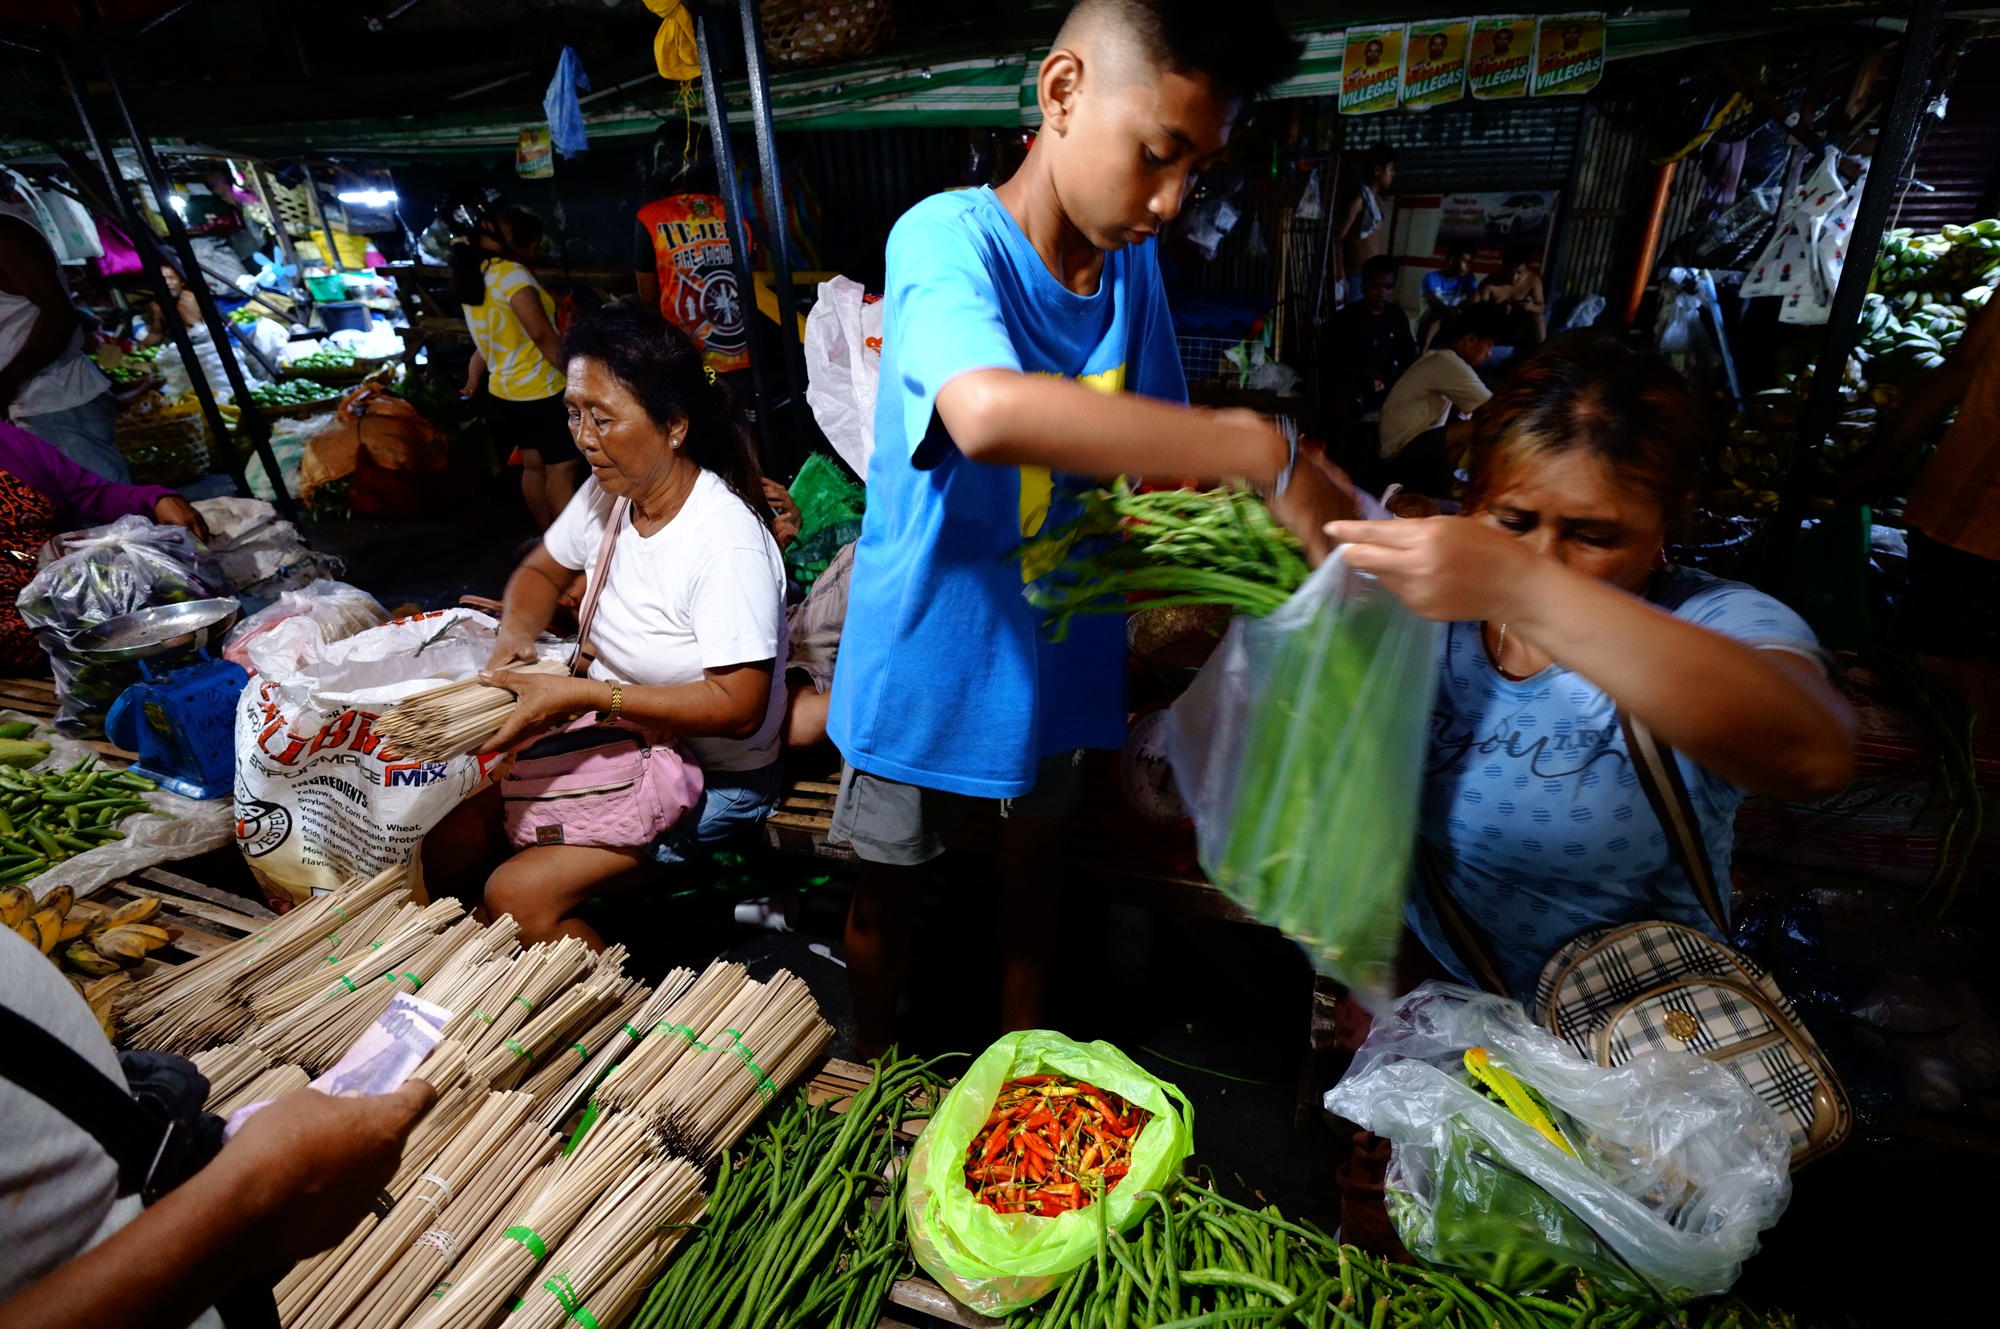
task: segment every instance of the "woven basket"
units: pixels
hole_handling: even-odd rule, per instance
[[[114,442],[129,463],[133,484],[176,486],[199,480],[209,469],[209,449],[206,424],[200,412],[172,408],[163,393],[153,393],[118,415]]]
[[[872,53],[894,34],[894,0],[772,0],[763,6],[762,23],[765,42],[771,61],[780,66],[799,67],[858,58]]]

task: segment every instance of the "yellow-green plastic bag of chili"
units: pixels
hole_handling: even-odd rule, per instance
[[[1147,1110],[1152,1115],[1137,1137],[1128,1173],[1109,1190],[1104,1217],[1106,1226],[1122,1231],[1143,1217],[1145,1205],[1135,1197],[1176,1177],[1192,1148],[1192,1108],[1177,1087],[1146,1072],[1108,1042],[1079,1043],[1052,1031],[1029,1030],[1003,1036],[984,1052],[946,1095],[911,1153],[905,1201],[910,1245],[917,1262],[961,1303],[987,1316],[1001,1317],[1044,1296],[1098,1250],[1099,1216],[1095,1203],[1049,1218],[1026,1214],[1000,1214],[974,1198],[964,1175],[967,1152],[1007,1081],[1026,1075],[1055,1074],[1089,1082]]]

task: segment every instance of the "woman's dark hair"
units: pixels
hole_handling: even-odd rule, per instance
[[[694,463],[718,475],[761,521],[770,517],[749,426],[728,385],[710,373],[694,340],[654,309],[633,305],[610,305],[578,315],[561,345],[565,362],[580,357],[598,362],[634,394],[653,423],[667,428],[676,416],[685,417],[689,425],[680,451]]]
[[[1475,414],[1465,509],[1480,509],[1502,478],[1524,460],[1583,449],[1600,460],[1623,483],[1636,487],[1658,503],[1670,519],[1679,516],[1695,491],[1709,425],[1681,377],[1659,356],[1636,352],[1610,340],[1594,338],[1547,349],[1524,364]]]
[[[459,304],[474,307],[484,304],[486,294],[483,270],[486,261],[497,256],[482,246],[481,239],[489,235],[513,250],[530,251],[537,249],[546,231],[540,217],[522,208],[504,206],[498,191],[486,190],[476,197],[460,200],[446,210],[446,219],[453,236],[450,257],[453,299]]]

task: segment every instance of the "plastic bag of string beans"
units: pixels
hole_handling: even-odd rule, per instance
[[[1175,1177],[1192,1149],[1192,1108],[1177,1087],[1146,1072],[1108,1042],[1078,1043],[1052,1031],[1032,1030],[1005,1035],[985,1051],[946,1095],[911,1153],[905,1202],[910,1243],[918,1263],[961,1302],[984,1315],[1002,1316],[1043,1296],[1097,1251],[1103,1227],[1124,1231],[1144,1214],[1143,1193]]]

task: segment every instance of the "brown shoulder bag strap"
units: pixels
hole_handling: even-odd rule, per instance
[[[1511,994],[1483,931],[1450,893],[1430,847],[1420,837],[1416,844],[1415,863],[1433,912],[1446,933],[1446,940],[1484,990],[1502,996]]]
[[[1644,724],[1621,708],[1618,717],[1639,782],[1666,835],[1671,853],[1692,886],[1704,910],[1725,938],[1730,933],[1721,885],[1716,879],[1701,827],[1672,748],[1661,743]]]
[[[597,552],[594,568],[587,575],[586,593],[578,611],[578,634],[570,666],[571,676],[582,676],[595,658],[587,644],[588,633],[598,604],[606,583],[617,538],[627,519],[631,500],[621,497],[615,501]]]

